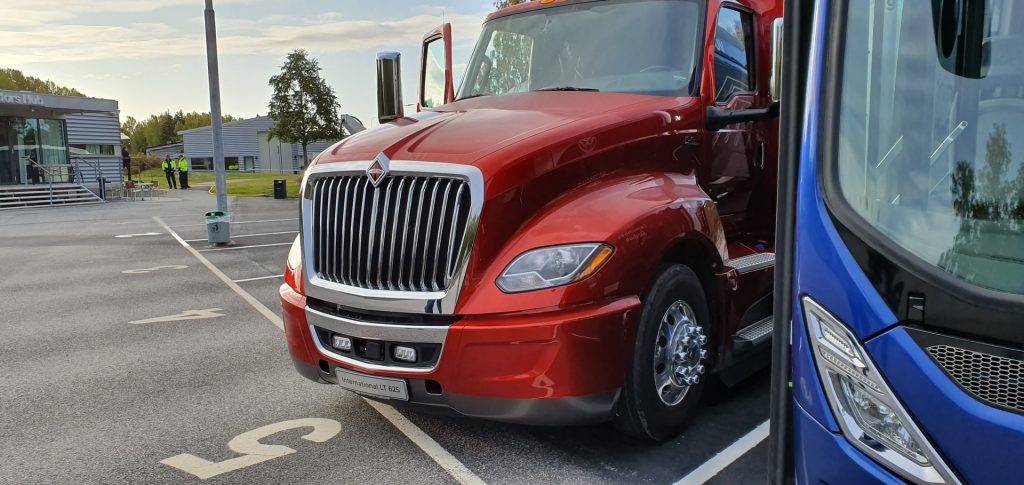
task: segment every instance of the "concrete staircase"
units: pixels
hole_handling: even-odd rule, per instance
[[[52,188],[48,185],[26,185],[0,186],[0,210],[18,209],[38,207],[65,206],[104,203],[104,201],[84,186],[76,184],[54,184]]]

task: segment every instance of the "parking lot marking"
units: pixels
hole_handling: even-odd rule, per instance
[[[167,265],[165,266],[161,266],[150,268],[135,269],[125,270],[121,272],[124,274],[144,274],[156,271],[163,270],[183,270],[189,267],[186,265]]]
[[[128,234],[113,236],[116,238],[130,238],[139,237],[154,236],[161,235],[161,233],[155,232],[148,232],[150,233],[132,234]]]
[[[281,246],[289,246],[293,244],[293,242],[288,242],[286,243],[280,243],[257,245],[240,246],[221,248],[216,248],[200,250],[200,252],[212,252],[221,251],[238,250],[254,248],[272,247]]]
[[[256,281],[271,279],[283,279],[283,275],[277,274],[279,275],[274,275],[252,278],[234,280],[235,283],[251,282]]]
[[[421,429],[392,407],[379,402],[364,398],[366,402],[388,420],[415,444],[451,475],[455,480],[464,485],[485,485],[485,482],[470,470],[460,461],[452,455]]]
[[[421,429],[391,407],[367,400],[371,406],[389,421],[457,481],[464,485],[485,485],[484,481],[477,476]],[[228,277],[207,259],[197,250],[187,243],[158,216],[154,216],[154,220],[171,234],[181,245],[201,262],[212,272],[255,309],[283,331],[284,327],[282,319]]]
[[[274,423],[239,435],[229,441],[228,448],[242,456],[218,462],[212,462],[190,454],[182,454],[162,460],[160,463],[183,471],[204,480],[236,470],[295,453],[297,451],[287,446],[263,444],[259,440],[283,431],[304,428],[312,428],[312,432],[300,437],[310,442],[323,443],[340,433],[341,425],[338,421],[320,418],[306,418]]]
[[[159,323],[166,323],[180,321],[210,319],[226,316],[218,312],[224,311],[219,308],[210,308],[212,309],[194,310],[186,311],[178,314],[141,320],[128,322],[133,325]]]
[[[728,447],[720,452],[678,481],[673,485],[699,485],[704,484],[766,439],[769,435],[770,422],[766,421],[761,424]]]
[[[214,265],[197,250],[187,243],[158,216],[152,218],[183,246],[188,251],[208,269],[231,289],[271,322],[283,331],[284,327],[281,317],[261,303],[261,302],[239,286],[229,277]]]
[[[232,238],[239,238],[258,237],[265,236],[278,235],[297,234],[299,231],[282,231],[280,232],[275,232],[254,234],[232,235]],[[193,239],[187,240],[185,241],[191,243],[194,242],[200,242],[207,241],[207,238],[202,238],[200,239]]]
[[[275,222],[279,222],[298,221],[298,218],[290,218],[286,219],[274,219],[266,220],[244,221],[231,222],[232,225],[245,224],[266,223]],[[199,223],[197,224],[191,224],[175,225],[175,227],[187,227],[206,226],[206,223]]]

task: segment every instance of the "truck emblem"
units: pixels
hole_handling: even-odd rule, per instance
[[[583,153],[590,153],[596,148],[597,144],[597,137],[590,137],[584,138],[578,141],[578,146]]]
[[[366,173],[372,185],[376,188],[380,183],[389,173],[389,169],[390,161],[388,157],[382,153],[380,153],[366,170]]]

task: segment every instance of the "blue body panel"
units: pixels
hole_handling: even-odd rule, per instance
[[[874,361],[919,425],[930,437],[933,443],[945,456],[947,463],[958,471],[965,483],[992,484],[1024,483],[1024,417],[986,405],[974,399],[956,385],[934,362],[903,328],[897,328],[867,343],[866,348]]]
[[[970,397],[943,373],[898,323],[898,319],[880,297],[843,242],[825,206],[820,185],[820,150],[818,132],[826,40],[830,0],[821,0],[816,3],[804,117],[798,187],[793,305],[792,362],[796,464],[798,483],[903,483],[895,475],[849,443],[842,435],[826,399],[809,345],[800,298],[809,295],[846,324],[861,341],[896,395],[951,468],[967,483],[1024,483],[1024,417],[988,406]]]
[[[801,446],[796,454],[796,476],[798,484],[839,484],[846,483],[864,485],[872,483],[899,484],[905,483],[883,467],[867,457],[851,444],[840,434],[834,433],[824,428],[801,407],[796,405],[793,417],[796,442]],[[799,451],[804,450],[814,450],[813,454]]]

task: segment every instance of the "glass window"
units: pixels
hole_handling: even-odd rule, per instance
[[[501,94],[527,91],[533,47],[533,38],[515,32],[495,31],[491,37],[480,63],[477,68],[478,72],[475,77],[477,85],[473,87],[472,91],[479,93]],[[504,66],[499,69],[494,66]]]
[[[8,127],[9,120],[6,118],[0,118],[0,185],[9,184],[16,184],[21,182],[21,178],[18,160],[14,156],[12,151],[10,133]]]
[[[608,0],[600,2],[581,2],[534,9],[487,22],[467,69],[467,76],[460,93],[460,98],[482,95],[501,95],[548,89],[567,88],[653,95],[689,96],[694,94],[699,83],[696,68],[702,30],[702,3],[690,0],[653,0],[619,1]]]
[[[106,155],[111,156],[115,154],[115,147],[112,145],[93,145],[75,144],[71,146],[71,155],[76,156],[101,155]]]
[[[68,151],[65,136],[64,120],[38,119],[39,131],[39,139],[42,163],[47,164],[68,164]]]
[[[208,157],[202,157],[198,158],[190,158],[190,170],[213,170],[213,163],[212,158]],[[177,158],[172,158],[173,160],[177,160]]]
[[[972,284],[999,291],[1024,295],[1024,75],[1020,43],[1024,29],[1024,10],[1020,4],[988,0],[970,3],[984,9],[984,26],[977,45],[966,45],[964,52],[977,51],[981,75],[960,76],[953,72],[937,39],[958,39],[956,32],[935,34],[932,0],[872,0],[850,5],[844,50],[837,147],[834,164],[843,201],[882,235],[924,261]]]
[[[12,118],[10,123],[13,134],[13,157],[18,160],[20,171],[20,180],[33,184],[39,184],[45,182],[45,175],[42,169],[38,167],[41,158],[38,143],[38,125],[35,119]]]
[[[421,102],[422,107],[427,108],[432,108],[445,104],[446,80],[446,64],[445,45],[443,39],[439,38],[427,44],[426,50],[425,67],[424,77],[422,81],[423,90]]]
[[[715,39],[714,66],[717,103],[727,103],[734,95],[754,92],[755,86],[753,63],[754,52],[752,29],[752,16],[748,13],[729,8],[722,8],[717,19]]]

